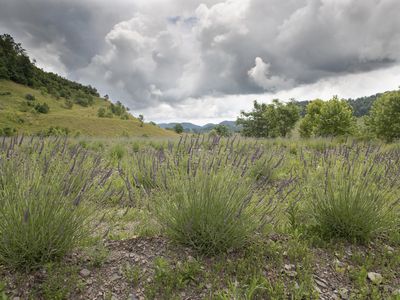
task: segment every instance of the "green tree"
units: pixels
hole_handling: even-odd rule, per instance
[[[247,112],[242,111],[240,116],[235,123],[242,126],[242,134],[246,136],[259,137],[269,137],[286,136],[294,127],[299,118],[299,107],[294,101],[286,104],[280,102],[279,100],[275,99],[272,104],[259,103],[254,101],[253,111]]]
[[[307,105],[307,112],[300,125],[300,133],[302,137],[309,137],[313,135],[318,136],[338,136],[352,134],[354,131],[356,125],[351,106],[344,100],[339,100],[336,96],[328,101],[317,100],[313,101]]]
[[[140,127],[143,127],[144,123],[144,117],[141,113],[138,117],[138,118],[140,122]]]
[[[367,125],[374,134],[378,137],[383,139],[388,142],[391,142],[396,139],[400,139],[400,91],[396,91],[392,92],[388,92],[380,96],[374,103],[371,110],[370,115],[367,119]]]
[[[184,130],[183,126],[179,123],[177,125],[176,123],[174,127],[173,128],[173,129],[176,133],[181,134]]]
[[[213,129],[213,131],[215,131],[217,135],[224,137],[228,137],[231,136],[231,132],[227,126],[219,124],[220,125],[216,125]]]

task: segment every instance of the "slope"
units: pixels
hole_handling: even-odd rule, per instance
[[[153,136],[162,137],[175,136],[175,133],[160,128],[151,124],[143,124],[137,119],[128,114],[125,116],[129,119],[124,120],[117,116],[113,115],[112,118],[101,118],[97,115],[99,108],[109,109],[111,102],[105,99],[97,97],[93,97],[93,104],[87,107],[75,104],[70,109],[66,108],[65,102],[64,98],[55,97],[47,93],[7,80],[0,80],[0,129],[8,128],[15,129],[18,133],[33,134],[48,132],[51,127],[58,127],[62,129],[67,129],[71,135],[81,134],[87,136],[97,136],[112,137],[124,135],[125,136]],[[50,109],[47,114],[39,113],[34,109],[34,105],[46,103]],[[35,100],[30,101],[25,98],[28,94],[34,96]]]

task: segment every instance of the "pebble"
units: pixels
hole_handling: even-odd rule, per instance
[[[92,273],[90,271],[86,269],[82,269],[80,272],[80,275],[83,277],[87,277]]]
[[[382,283],[383,278],[381,274],[373,272],[368,272],[367,276],[370,281],[375,284],[376,284],[380,285],[378,284]]]

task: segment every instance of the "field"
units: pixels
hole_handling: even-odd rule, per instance
[[[64,99],[62,98],[58,99],[38,90],[6,80],[0,80],[0,129],[7,127],[15,128],[19,134],[36,134],[51,127],[67,128],[73,136],[78,135],[104,137],[116,137],[121,136],[140,137],[144,136],[157,137],[173,137],[175,134],[171,131],[167,131],[146,123],[141,126],[141,122],[130,115],[128,120],[123,120],[115,116],[112,118],[99,118],[97,114],[99,107],[107,108],[111,103],[105,99],[95,97],[93,105],[86,107],[75,105],[70,109],[65,108]],[[47,114],[36,113],[31,107],[27,106],[28,101],[24,98],[28,94],[36,98],[35,103],[47,103],[51,111]]]
[[[184,135],[177,138],[74,138],[56,137],[52,138],[16,136],[0,139],[0,299],[400,299],[400,143],[386,144],[376,141],[367,142],[348,139],[253,139],[236,136],[229,138],[207,135]]]

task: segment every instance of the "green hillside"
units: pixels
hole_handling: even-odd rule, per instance
[[[143,124],[137,119],[128,114],[124,115],[129,119],[122,119],[116,115],[102,118],[98,117],[98,110],[102,107],[108,112],[111,104],[111,101],[93,96],[93,104],[86,107],[77,104],[73,104],[72,108],[66,108],[65,99],[61,97],[57,97],[36,89],[7,80],[0,80],[0,129],[4,130],[6,128],[14,129],[19,133],[32,134],[41,133],[48,133],[51,127],[58,127],[62,130],[67,129],[71,135],[81,134],[87,136],[100,136],[109,137],[125,135],[126,136],[155,136],[159,137],[168,136],[175,136],[173,132],[165,130],[150,124]],[[46,114],[37,112],[34,105],[46,103],[49,107],[49,112]],[[35,100],[27,100],[25,95],[30,95],[34,96]]]

